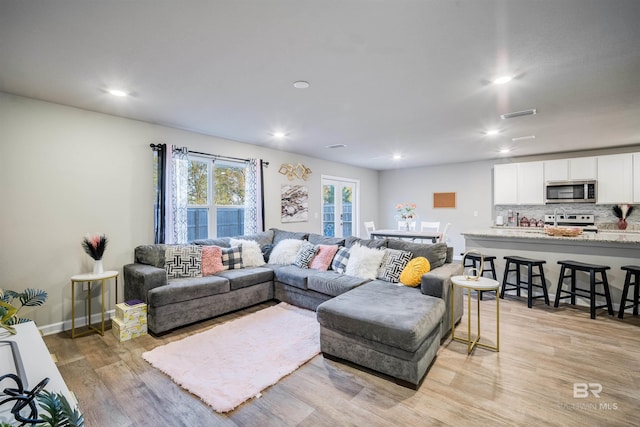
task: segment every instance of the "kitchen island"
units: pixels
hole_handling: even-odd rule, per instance
[[[602,231],[597,233],[587,232],[574,237],[554,236],[547,235],[542,228],[495,228],[464,232],[466,250],[477,250],[486,255],[496,255],[496,271],[501,282],[504,271],[504,256],[520,256],[545,260],[544,269],[547,287],[552,304],[555,296],[560,270],[559,260],[574,260],[583,262],[611,266],[607,273],[613,306],[618,311],[626,273],[619,268],[624,265],[640,265],[640,232]],[[588,289],[588,274],[578,272],[578,286]],[[588,300],[578,297],[577,304],[588,306]]]

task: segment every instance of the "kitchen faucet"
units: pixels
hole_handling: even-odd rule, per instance
[[[565,208],[559,207],[561,208],[555,208],[554,211],[554,221],[553,226],[556,227],[557,227],[558,223],[557,222],[557,215],[558,209],[561,209],[563,213],[565,216],[566,218],[566,212]]]

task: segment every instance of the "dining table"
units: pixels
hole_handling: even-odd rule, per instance
[[[372,238],[387,238],[410,239],[414,240],[418,239],[425,240],[430,240],[435,244],[439,239],[442,233],[435,231],[412,231],[392,229],[380,229],[369,232]]]

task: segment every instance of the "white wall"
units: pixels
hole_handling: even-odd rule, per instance
[[[265,170],[265,226],[321,233],[321,191],[320,178],[322,174],[358,179],[361,185],[360,203],[363,212],[378,212],[378,172],[315,159],[291,153],[222,139],[147,123],[0,93],[0,243],[0,288],[20,291],[29,287],[44,289],[50,296],[43,307],[25,308],[21,315],[31,318],[41,327],[49,325],[51,330],[62,327],[61,322],[71,322],[71,275],[91,271],[92,261],[83,251],[80,244],[84,234],[91,232],[104,232],[110,240],[104,258],[105,269],[122,271],[122,265],[132,262],[135,245],[153,243],[153,200],[151,143],[164,143],[187,147],[191,150],[236,157],[258,157],[270,162],[270,167]],[[280,186],[289,182],[278,170],[281,163],[303,163],[312,170],[311,178],[305,182],[309,188],[310,222],[282,224],[280,220]],[[113,309],[114,291],[111,284],[107,309]],[[123,295],[122,275],[119,282],[120,300]],[[75,307],[83,313],[81,303]]]
[[[448,221],[452,224],[448,234],[448,244],[454,247],[454,255],[458,259],[460,253],[464,252],[465,243],[461,232],[492,226],[492,212],[493,208],[492,195],[492,173],[493,161],[452,164],[446,165],[384,171],[380,172],[380,222],[375,224],[377,228],[396,228],[396,222],[394,217],[397,213],[394,206],[399,203],[417,203],[417,228],[420,221],[441,221],[441,230]],[[433,208],[433,192],[456,192],[456,208]]]

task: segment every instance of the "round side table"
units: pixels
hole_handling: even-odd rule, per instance
[[[75,275],[71,277],[72,307],[72,325],[71,332],[72,338],[94,332],[104,336],[105,299],[104,301],[105,291],[105,280],[113,278],[115,279],[116,300],[117,303],[118,271],[104,271],[106,272],[94,274],[92,273]],[[80,333],[76,333],[75,328],[75,283],[88,282],[87,299],[87,331]],[[91,286],[92,282],[101,282],[101,327],[99,328],[92,325],[91,318],[92,311],[91,308]]]
[[[471,280],[461,275],[451,277],[452,287],[451,305],[452,321],[452,331],[451,335],[453,341],[466,342],[469,355],[477,345],[478,346],[499,352],[499,301],[498,294],[500,285],[498,281],[481,276],[478,280]],[[471,289],[479,292],[492,291],[496,291],[496,345],[494,346],[480,342],[481,334],[480,323],[480,298],[477,297],[477,337],[472,341],[471,330]],[[455,335],[455,329],[454,296],[456,287],[467,289],[467,337],[460,337]]]

